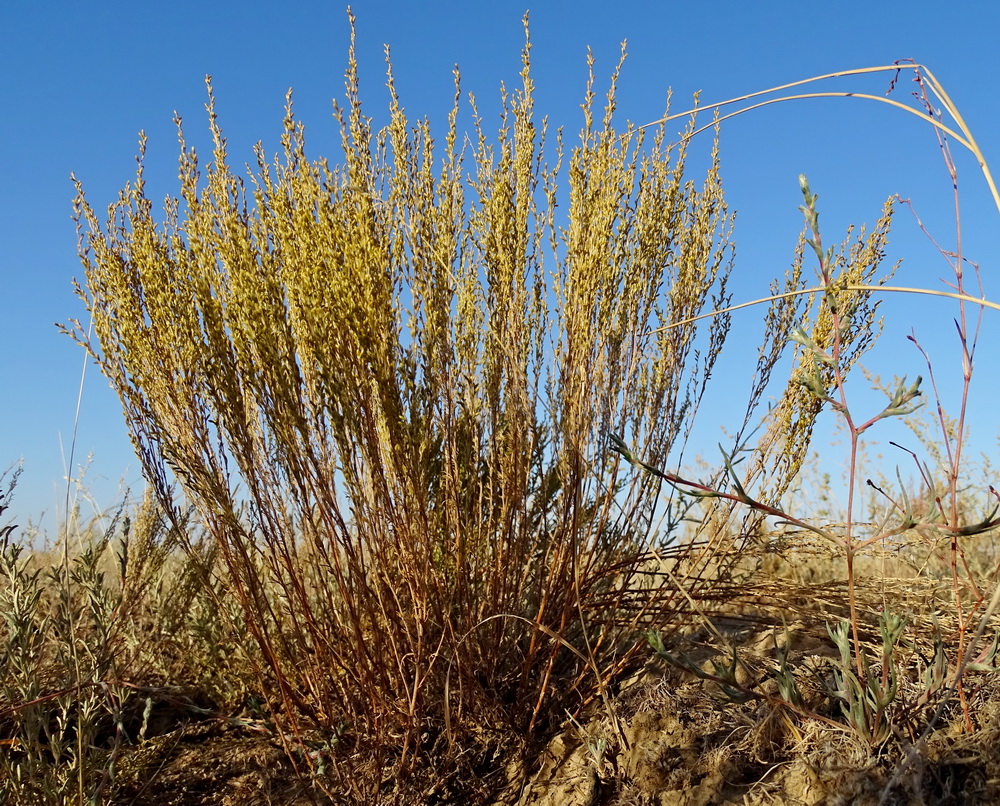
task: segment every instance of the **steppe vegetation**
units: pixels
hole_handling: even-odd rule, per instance
[[[959,252],[941,251],[953,274],[951,291],[939,293],[943,320],[957,323],[955,364],[886,383],[883,408],[859,412],[845,382],[880,336],[879,299],[920,290],[891,285],[896,268],[883,260],[897,199],[889,198],[873,224],[828,247],[820,230],[818,196],[800,178],[804,227],[788,270],[754,301],[766,326],[744,414],[717,470],[674,468],[732,328],[733,219],[723,196],[717,133],[731,110],[795,101],[798,85],[666,116],[651,126],[615,126],[617,67],[603,101],[588,86],[579,141],[570,144],[536,113],[528,42],[518,89],[503,91],[499,132],[486,132],[474,101],[472,133],[459,129],[464,104],[456,71],[454,107],[442,138],[405,114],[389,73],[389,123],[376,132],[362,110],[352,43],[345,101],[337,107],[344,161],[310,160],[289,94],[279,156],[259,151],[246,179],[233,173],[209,82],[208,110],[214,149],[207,165],[181,139],[180,194],[158,214],[146,193],[142,164],[102,222],[77,185],[83,299],[90,321],[65,326],[116,390],[149,489],[143,501],[92,521],[69,514],[60,540],[43,547],[11,524],[2,529],[0,600],[6,649],[0,669],[0,803],[990,803],[1000,798],[997,501],[989,466],[969,457],[965,420],[981,316],[990,313],[974,266]],[[955,179],[952,143],[973,151],[996,198],[987,164],[954,106],[926,67],[902,64],[840,74],[915,78],[913,104],[877,98],[925,118]],[[906,473],[861,467],[866,441],[887,418],[905,418],[921,448]],[[840,418],[850,454],[844,481],[817,478],[812,434],[823,411]],[[698,182],[687,177],[688,144],[716,133],[716,145]],[[937,391],[958,381],[962,409],[947,414]],[[667,124],[686,119],[685,135],[671,143]]]

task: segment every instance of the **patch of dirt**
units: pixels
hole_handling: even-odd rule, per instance
[[[315,802],[296,774],[278,739],[258,732],[217,722],[204,722],[185,725],[141,744],[124,758],[120,780],[123,784],[116,797],[116,803],[144,806],[253,806],[266,804],[286,806],[304,806]]]

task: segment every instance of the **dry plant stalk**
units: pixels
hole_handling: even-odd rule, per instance
[[[446,136],[435,144],[427,121],[408,121],[389,76],[390,122],[376,133],[362,112],[352,34],[345,107],[338,107],[343,164],[310,160],[288,96],[280,157],[269,163],[261,146],[248,186],[231,171],[209,84],[213,161],[203,168],[181,134],[180,199],[170,199],[159,223],[145,189],[140,138],[139,170],[101,224],[79,185],[76,202],[86,280],[78,290],[93,318],[94,340],[78,326],[73,335],[94,357],[120,397],[135,449],[162,507],[178,516],[173,484],[178,484],[221,553],[234,595],[263,659],[259,672],[281,726],[291,734],[318,728],[333,740],[344,735],[405,770],[442,740],[447,716],[456,742],[479,720],[503,711],[512,724],[528,729],[590,697],[636,648],[631,627],[613,616],[651,540],[656,480],[623,472],[605,447],[608,432],[625,434],[654,461],[664,461],[690,422],[730,325],[724,314],[708,325],[651,333],[654,325],[726,307],[731,219],[722,196],[717,148],[701,187],[684,178],[686,145],[668,145],[662,126],[653,136],[614,129],[616,68],[601,117],[595,115],[592,68],[580,141],[565,155],[560,136],[554,168],[545,163],[546,124],[535,116],[528,41],[519,90],[503,93],[501,128],[492,142],[478,123],[470,146],[458,133],[459,80]],[[555,212],[564,162],[568,163],[568,212],[563,221]]]

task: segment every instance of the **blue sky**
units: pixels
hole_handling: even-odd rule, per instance
[[[0,279],[0,325],[4,347],[0,361],[0,467],[24,458],[24,471],[12,512],[53,529],[63,497],[63,457],[69,450],[83,355],[52,323],[84,315],[70,282],[81,273],[71,215],[71,171],[83,181],[94,208],[103,209],[133,175],[138,130],[149,134],[147,174],[154,199],[176,191],[176,136],[171,119],[175,109],[184,117],[190,142],[205,147],[204,76],[213,75],[220,117],[235,165],[251,159],[255,140],[275,151],[286,89],[292,87],[311,153],[338,156],[329,101],[342,95],[348,36],[345,6],[336,3],[176,2],[166,4],[3,3],[0,9]],[[452,66],[460,65],[465,92],[474,92],[488,123],[496,117],[499,84],[515,85],[523,37],[521,16],[530,7],[537,109],[572,134],[580,127],[588,45],[594,50],[601,90],[625,39],[630,53],[620,82],[619,119],[644,123],[660,116],[668,86],[673,88],[676,110],[698,89],[705,103],[828,72],[913,58],[932,68],[961,110],[987,158],[1000,161],[1000,96],[994,76],[1000,5],[981,2],[930,3],[674,2],[457,2],[355,1],[362,91],[368,112],[378,116],[385,107],[383,43],[391,44],[398,89],[408,113],[441,121],[452,99]],[[931,129],[913,117],[861,100],[813,100],[765,108],[725,124],[722,140],[723,180],[737,217],[736,301],[763,295],[771,278],[787,267],[801,222],[796,176],[804,171],[820,196],[821,221],[828,244],[839,240],[847,223],[873,222],[886,195],[911,198],[923,221],[946,248],[954,247],[950,190]],[[936,354],[942,387],[953,392],[957,366],[952,303],[898,296],[885,302],[889,328],[869,366],[885,375],[924,372],[922,361],[904,338],[911,329]],[[77,465],[90,457],[87,486],[99,506],[111,506],[121,479],[137,484],[137,473],[116,400],[93,367],[87,377],[79,426]],[[988,297],[1000,299],[995,282],[1000,220],[973,160],[956,150],[963,195],[964,253],[981,264]],[[746,388],[747,358],[760,335],[759,312],[736,316],[736,351],[717,375],[699,426],[700,444],[711,445],[739,411],[725,405]],[[892,256],[905,258],[898,284],[938,287],[948,268],[902,209],[892,237]],[[978,451],[996,453],[994,352],[997,328],[989,316],[980,345],[971,419]],[[888,76],[829,86],[882,94]],[[911,85],[904,81],[895,97],[905,101]]]

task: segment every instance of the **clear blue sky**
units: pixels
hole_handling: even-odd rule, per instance
[[[84,314],[69,285],[80,270],[71,215],[71,171],[84,182],[92,205],[103,210],[133,173],[138,130],[149,134],[147,173],[154,198],[176,192],[176,138],[171,118],[175,109],[184,117],[190,141],[205,146],[204,75],[213,74],[221,120],[235,165],[252,160],[251,145],[260,138],[273,152],[280,129],[284,92],[292,86],[311,152],[336,157],[337,134],[329,115],[331,98],[342,96],[348,36],[345,5],[307,0],[291,3],[240,2],[74,3],[57,0],[45,3],[4,3],[0,9],[0,253],[2,353],[0,357],[0,467],[23,458],[24,472],[13,510],[22,524],[32,518],[52,530],[62,499],[63,458],[72,430],[83,353],[52,325]],[[517,83],[524,11],[530,7],[538,110],[572,133],[579,129],[588,44],[596,54],[598,79],[606,79],[626,38],[630,52],[618,94],[621,121],[647,122],[660,116],[668,86],[678,108],[699,88],[707,102],[827,72],[913,58],[932,68],[959,106],[985,153],[1000,168],[1000,94],[995,76],[1000,4],[967,0],[899,3],[718,0],[714,2],[508,2],[361,0],[355,4],[363,98],[372,115],[385,109],[383,43],[391,44],[399,92],[409,113],[440,120],[452,99],[452,65],[461,66],[464,90],[474,92],[488,121],[495,120],[499,82]],[[839,240],[847,222],[872,222],[889,193],[909,197],[943,245],[954,246],[949,187],[930,128],[915,119],[863,101],[836,100],[770,107],[725,125],[722,143],[723,177],[737,219],[736,297],[745,300],[766,293],[768,281],[787,267],[801,222],[796,175],[805,171],[818,193],[827,242]],[[119,477],[135,483],[137,465],[125,436],[117,400],[93,370],[86,379],[76,462],[92,456],[87,484],[101,507],[115,502]],[[884,306],[892,325],[871,365],[876,371],[919,374],[923,364],[902,336],[911,328],[942,356],[939,367],[945,387],[954,381],[953,305],[896,297]],[[964,198],[965,254],[981,263],[988,296],[1000,300],[996,276],[1000,226],[974,162],[962,154],[959,163]],[[899,283],[937,287],[948,269],[902,211],[893,236],[893,255],[906,257]],[[991,326],[982,339],[973,420],[979,450],[996,453],[996,326]],[[746,388],[746,355],[737,353],[718,375],[700,425],[707,446],[734,417],[723,403]],[[759,312],[737,316],[735,337],[747,349],[759,339]],[[880,94],[887,86],[884,77],[838,86]],[[905,101],[909,84],[895,96]]]

